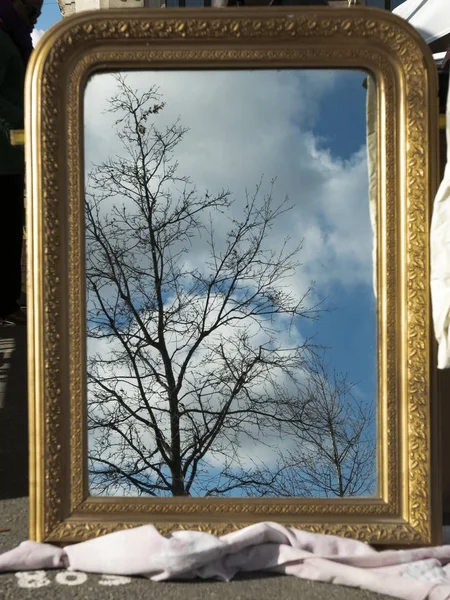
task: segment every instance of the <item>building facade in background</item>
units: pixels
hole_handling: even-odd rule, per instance
[[[285,5],[318,6],[325,6],[346,7],[356,4],[365,5],[367,0],[57,0],[63,17],[79,12],[87,10],[122,8],[173,8],[177,7],[196,8],[206,7],[221,8],[229,6],[255,6],[265,7]]]

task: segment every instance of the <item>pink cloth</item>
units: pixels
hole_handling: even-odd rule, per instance
[[[419,549],[378,551],[359,541],[287,528],[275,523],[267,522],[253,525],[221,537],[194,531],[178,531],[164,538],[152,524],[119,532],[62,548],[30,541],[24,542],[15,549],[0,555],[0,571],[34,570],[55,568],[115,575],[141,575],[155,581],[198,578],[212,578],[228,581],[238,572],[270,571],[307,579],[356,587],[406,600],[450,600],[450,545]]]

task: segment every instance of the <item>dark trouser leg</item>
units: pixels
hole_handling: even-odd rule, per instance
[[[21,263],[24,220],[25,216],[24,209],[24,175],[0,175],[0,317],[5,317],[18,309],[18,301],[21,291]]]

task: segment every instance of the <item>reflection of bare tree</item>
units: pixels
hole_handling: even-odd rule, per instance
[[[352,392],[354,384],[350,382],[346,374],[331,373],[322,355],[311,355],[310,367],[301,404],[303,408],[302,427],[294,427],[299,443],[295,451],[288,450],[283,457],[283,467],[277,469],[277,477],[272,491],[280,496],[338,497],[371,495],[375,493],[376,483],[375,407],[355,398]]]
[[[289,447],[298,446],[299,434],[321,436],[327,423],[311,419],[310,385],[313,380],[311,342],[301,339],[296,327],[301,318],[317,319],[320,308],[308,306],[309,290],[300,298],[289,289],[289,278],[295,274],[300,246],[290,249],[287,239],[276,249],[268,247],[267,238],[277,218],[289,209],[285,201],[277,205],[273,198],[273,184],[265,196],[259,183],[253,194],[247,193],[242,206],[234,206],[230,191],[199,194],[187,176],[180,176],[173,153],[188,131],[177,123],[158,129],[158,116],[165,107],[156,88],[142,94],[130,88],[123,77],[117,76],[119,93],[111,99],[108,111],[119,114],[115,127],[126,154],[96,166],[90,174],[86,204],[86,220],[89,354],[88,371],[91,491],[103,494],[116,490],[156,496],[167,495],[269,494],[281,484],[285,489]],[[253,443],[279,452],[280,469],[266,468],[258,456],[245,464],[241,445]],[[189,251],[194,239],[199,249],[193,265]]]

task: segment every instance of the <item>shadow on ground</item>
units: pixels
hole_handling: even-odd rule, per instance
[[[0,500],[28,496],[28,422],[27,389],[26,326],[0,326]]]

